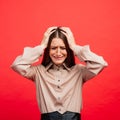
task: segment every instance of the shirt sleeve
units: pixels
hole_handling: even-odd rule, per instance
[[[17,57],[16,58],[12,64],[11,67],[13,70],[25,77],[30,78],[28,79],[33,79],[33,78],[35,74],[35,68],[31,65],[34,63],[38,61],[40,56],[43,54],[44,50],[43,46],[39,46],[41,45],[31,48],[33,47],[25,47],[24,50],[23,54]]]
[[[103,57],[96,54],[91,51],[89,45],[83,46],[76,45],[74,49],[75,56],[76,55],[79,59],[79,60],[86,63],[86,64],[83,70],[83,80],[85,81],[90,79],[98,74],[102,71],[104,67],[108,66],[108,64],[104,59]]]

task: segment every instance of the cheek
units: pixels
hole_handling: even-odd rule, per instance
[[[63,54],[67,56],[67,51],[65,51],[67,50],[63,51]]]
[[[51,50],[50,49],[49,53],[50,59],[55,53],[55,52]]]
[[[64,50],[60,52],[62,53],[61,54],[65,56],[67,56],[67,52],[68,51]]]
[[[50,50],[49,53],[49,55],[51,55],[55,53],[53,50]]]
[[[67,56],[67,51],[65,54],[66,58]]]

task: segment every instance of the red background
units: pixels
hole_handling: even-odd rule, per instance
[[[120,56],[119,58],[120,50],[119,46],[120,42],[120,4],[119,0],[65,0],[58,1],[56,0],[1,0],[0,3],[0,54],[0,116],[0,120],[40,120],[40,115],[36,100],[35,87],[34,83],[24,78],[16,73],[10,69],[10,66],[17,55],[21,54],[25,46],[34,46],[39,44],[46,29],[51,26],[66,26],[70,27],[73,32],[77,42],[81,45],[89,44],[91,46],[91,50],[103,56],[109,65],[102,73],[93,79],[85,83],[83,87],[83,105],[82,116],[83,120],[120,120],[120,73],[119,66]]]

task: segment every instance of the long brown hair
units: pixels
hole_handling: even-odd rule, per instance
[[[64,62],[66,65],[66,66],[70,68],[71,67],[75,65],[75,59],[73,51],[70,49],[67,38],[64,33],[67,33],[59,27],[55,28],[57,29],[54,29],[51,31],[52,33],[49,38],[47,46],[44,52],[43,58],[42,61],[42,65],[46,66],[45,67],[50,63],[52,62],[52,61],[49,55],[50,47],[51,43],[54,37],[55,39],[56,37],[62,39],[65,45],[67,53],[67,57]]]

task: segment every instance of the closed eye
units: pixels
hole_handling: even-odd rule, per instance
[[[51,47],[52,51],[53,50],[57,49],[57,47]]]
[[[62,47],[61,45],[60,49],[65,50],[66,48],[67,47]]]
[[[67,48],[65,46],[55,47],[57,46],[54,46],[50,47],[50,49],[55,50],[58,48],[62,49],[60,50],[65,50]]]

